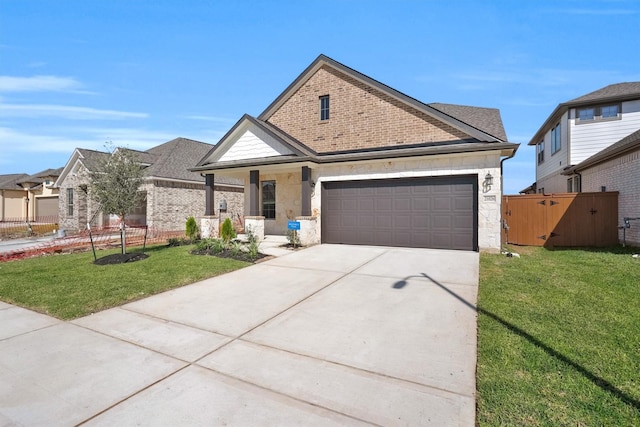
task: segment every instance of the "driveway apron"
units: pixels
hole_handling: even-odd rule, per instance
[[[476,252],[338,245],[317,245],[240,270],[69,322],[63,322],[0,302],[0,425],[423,425],[474,426],[475,417],[476,315],[479,258]]]

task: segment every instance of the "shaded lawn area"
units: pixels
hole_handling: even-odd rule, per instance
[[[559,426],[624,425],[640,425],[640,258],[632,258],[633,248],[616,248],[608,250],[549,250],[542,248],[518,248],[513,251],[522,253],[522,258],[508,258],[503,255],[481,254],[478,320],[477,418],[479,425]]]
[[[193,246],[168,247],[164,244],[147,248],[148,258],[140,261],[114,265],[94,265],[92,252],[73,254],[47,256],[16,261],[0,263],[0,300],[66,320],[72,319],[119,305],[250,265],[246,262],[207,256],[196,256],[189,253]],[[97,251],[98,258],[120,250]],[[141,251],[141,248],[133,248],[127,252]]]

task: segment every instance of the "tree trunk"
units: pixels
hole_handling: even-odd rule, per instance
[[[120,224],[121,232],[121,241],[122,255],[126,254],[126,236],[125,217],[123,216],[122,215]]]

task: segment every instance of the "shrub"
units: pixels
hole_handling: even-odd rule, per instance
[[[228,243],[228,242],[236,237],[236,234],[231,221],[230,218],[226,218],[222,225],[221,233],[221,237],[224,241]]]
[[[247,241],[250,244],[254,243],[258,244],[258,237],[254,232],[253,230],[250,226],[246,228],[245,233]]]
[[[298,233],[294,230],[288,230],[287,233],[287,239],[290,245],[297,246],[301,246],[301,242]]]
[[[257,259],[259,252],[259,245],[256,238],[256,240],[252,241],[249,242],[248,247],[248,254],[250,259],[253,260]]]
[[[187,219],[186,224],[186,231],[185,233],[187,237],[191,240],[196,240],[198,235],[198,227],[195,219],[192,215]]]

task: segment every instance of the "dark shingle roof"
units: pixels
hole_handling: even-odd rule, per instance
[[[488,108],[450,104],[438,103],[430,103],[429,106],[438,110],[454,118],[466,123],[503,141],[507,141],[507,138],[499,110],[494,108]]]
[[[32,175],[27,176],[18,181],[18,183],[34,183],[39,184],[43,183],[44,179],[48,177],[53,177],[57,178],[62,173],[63,167],[54,169],[50,168],[37,173]]]
[[[179,137],[145,151],[126,149],[134,155],[136,160],[147,166],[145,170],[145,176],[159,178],[191,181],[204,182],[204,178],[197,172],[192,172],[188,170],[200,160],[213,146],[206,143]],[[79,148],[76,150],[82,155],[82,162],[89,171],[96,171],[108,157],[110,153]],[[215,183],[220,184],[243,185],[243,181],[238,179],[215,176]]]
[[[146,169],[146,175],[156,177],[204,182],[204,178],[199,173],[191,172],[188,169],[198,162],[212,147],[212,145],[201,142],[185,138],[178,138],[147,150],[147,153],[153,157],[153,163]]]
[[[4,175],[0,175],[0,189],[7,190],[20,190],[24,189],[17,183],[22,181],[30,176],[27,174],[6,174]]]
[[[95,171],[100,167],[101,163],[105,161],[108,157],[109,153],[94,150],[78,148],[77,150],[82,157],[82,164],[90,171]]]
[[[631,95],[640,95],[640,82],[623,82],[609,85],[605,87],[592,92],[574,99],[567,102],[567,104],[603,100],[611,98],[628,96]]]
[[[575,171],[579,171],[607,160],[635,148],[640,149],[640,129],[639,129],[615,143],[586,159],[582,162],[568,169],[564,174],[570,174]]]
[[[154,158],[153,163],[145,172],[147,176],[174,179],[204,182],[204,177],[198,172],[192,172],[188,169],[191,168],[212,149],[212,145],[205,143],[185,138],[180,137],[168,142],[152,148],[146,151]],[[228,177],[214,176],[215,184],[220,184],[243,185],[243,180]]]

